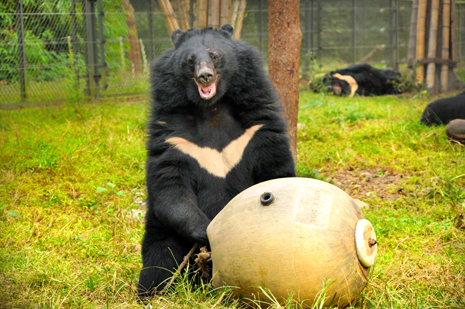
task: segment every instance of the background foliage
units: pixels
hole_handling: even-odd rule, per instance
[[[300,14],[303,37],[301,53],[301,72],[304,79],[308,80],[319,74],[357,62],[365,61],[378,67],[397,68],[405,73],[406,67],[411,4],[411,0],[350,0],[301,0]],[[30,104],[64,100],[80,101],[85,97],[88,84],[86,57],[85,11],[83,1],[47,0],[23,0],[26,56],[26,82],[27,100]],[[102,96],[140,95],[148,92],[148,64],[172,45],[158,2],[154,0],[154,11],[150,12],[150,0],[129,0],[133,9],[138,42],[133,47],[128,35],[132,33],[128,20],[132,13],[124,9],[122,0],[111,1],[103,0],[105,49],[105,61],[108,67],[107,85],[100,85]],[[17,104],[21,102],[19,78],[18,37],[18,22],[16,1],[1,1],[0,9],[0,103]],[[242,33],[242,38],[261,51],[265,59],[267,58],[268,35],[268,5],[266,0],[248,0]],[[462,74],[462,61],[465,56],[464,23],[465,2],[457,1],[457,52],[459,65],[458,74]],[[140,55],[136,60],[130,60],[130,48],[137,48]],[[76,10],[74,23],[72,12],[73,2]],[[153,28],[149,29],[150,17],[153,21]],[[101,70],[102,58],[96,66]],[[136,67],[142,67],[140,73]]]

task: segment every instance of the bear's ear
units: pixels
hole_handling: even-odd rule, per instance
[[[231,38],[233,34],[233,29],[232,25],[228,24],[225,24],[220,28],[220,32],[228,38]]]
[[[178,30],[173,31],[171,35],[171,39],[176,48],[184,41],[180,39],[184,36],[181,35],[185,33],[180,29],[176,29]]]

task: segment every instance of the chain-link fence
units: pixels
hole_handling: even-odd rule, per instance
[[[149,86],[148,79],[149,63],[171,45],[170,38],[158,0],[11,0],[0,2],[0,103],[11,105],[27,102],[78,101],[87,98],[144,94],[148,92]],[[328,71],[358,62],[366,62],[379,67],[406,69],[412,0],[301,0],[300,19],[303,36],[301,55],[301,69],[303,74]],[[268,0],[248,0],[243,22],[242,39],[259,49],[266,60],[268,44]],[[457,1],[457,58],[460,73],[465,55],[465,1]],[[194,12],[195,0],[190,0],[190,24],[195,20]],[[181,0],[171,0],[172,4]]]

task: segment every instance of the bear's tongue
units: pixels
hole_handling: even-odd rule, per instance
[[[208,99],[212,98],[216,93],[216,83],[213,83],[207,86],[202,85],[198,85],[200,95],[202,98],[207,100]]]

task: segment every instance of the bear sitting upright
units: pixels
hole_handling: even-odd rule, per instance
[[[191,29],[186,32],[177,29],[170,35],[175,47],[168,50],[151,66],[152,113],[148,125],[147,159],[146,166],[147,204],[148,208],[145,219],[145,233],[142,246],[143,267],[140,274],[138,289],[139,297],[145,297],[162,288],[194,244],[208,245],[206,229],[210,222],[234,196],[252,185],[275,178],[295,176],[294,163],[287,134],[287,125],[281,113],[281,106],[277,92],[263,70],[263,63],[258,52],[243,41],[232,39],[233,29],[231,25],[225,25],[218,29]]]

